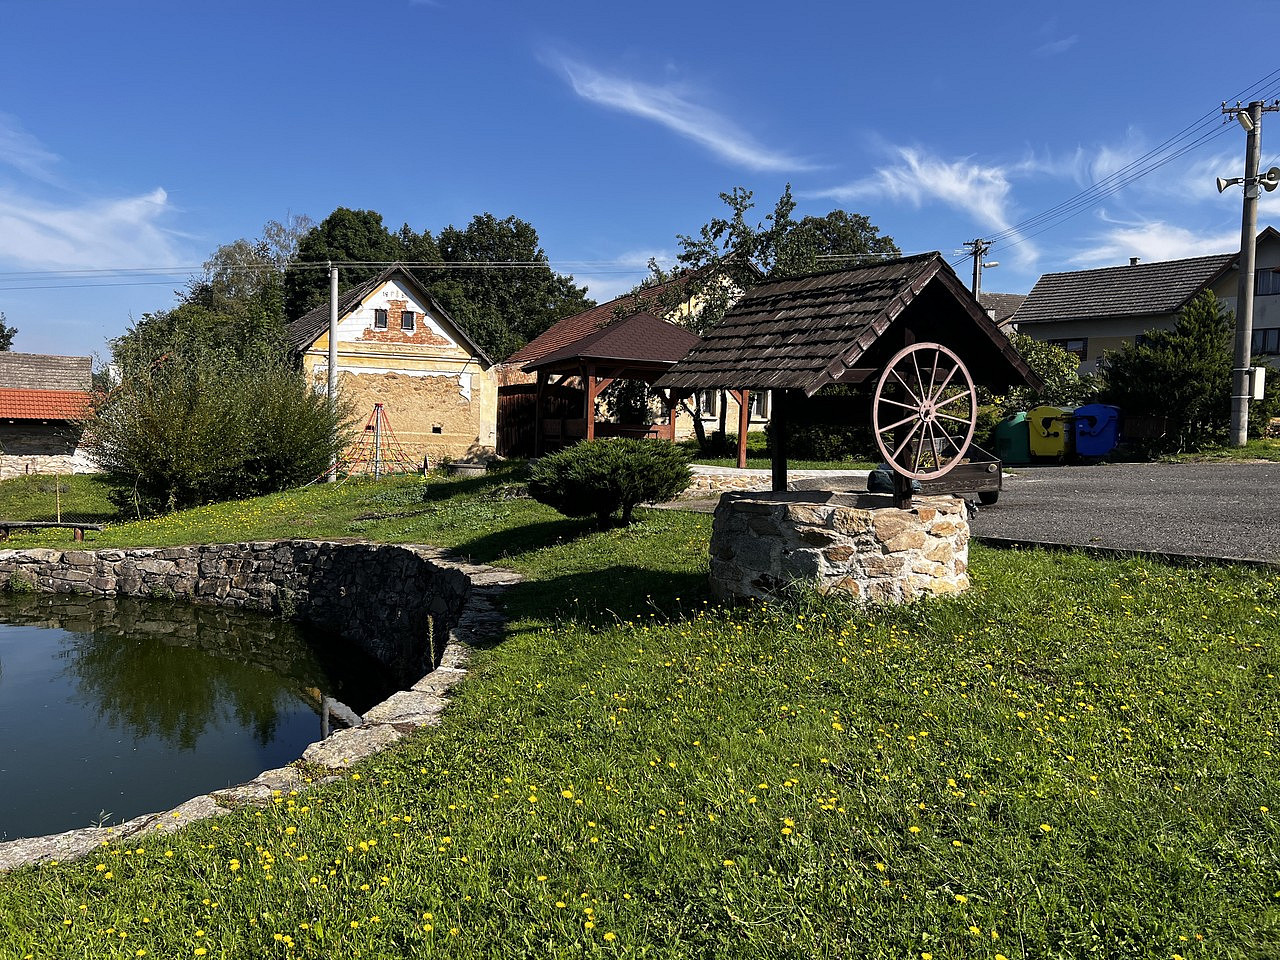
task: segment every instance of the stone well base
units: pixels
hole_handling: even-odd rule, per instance
[[[816,585],[820,591],[842,591],[857,598],[878,602],[903,602],[921,597],[958,593],[968,589],[967,558],[969,531],[963,499],[951,496],[916,497],[910,510],[893,508],[889,496],[819,491],[724,494],[716,508],[711,543],[711,589],[718,599],[770,598],[793,583]]]

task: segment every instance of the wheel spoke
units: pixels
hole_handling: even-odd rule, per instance
[[[970,394],[966,392],[962,392],[948,399],[935,404],[935,409],[940,407],[949,405],[959,400],[970,400]]]
[[[911,410],[918,413],[920,408],[916,405],[905,403],[882,396],[879,401],[884,404],[889,404],[900,407],[904,409]]]
[[[920,388],[920,394],[921,398],[928,397],[928,392],[924,386],[923,379],[918,360],[918,352],[913,352],[911,356],[917,379],[917,382]]]
[[[942,394],[959,368],[953,366],[948,373],[944,380],[939,386],[936,391],[931,394],[929,398],[932,401],[936,401]]]
[[[933,469],[940,469],[941,465],[941,460],[938,453],[937,444],[937,440],[932,423],[928,423],[929,433],[929,441],[933,459]]]
[[[890,371],[915,402],[917,406],[922,405],[923,401],[921,397],[916,395],[895,368]]]
[[[894,451],[891,460],[897,463],[899,457],[903,450],[910,442],[912,438],[921,425],[921,423],[917,423],[917,425],[911,429],[906,436]]]
[[[933,365],[931,370],[929,390],[930,399],[938,395],[933,391],[933,387],[936,380],[936,374],[938,369],[938,365],[941,355],[940,351],[934,350]],[[940,387],[938,393],[942,388]]]
[[[918,419],[918,414],[913,414],[913,415],[891,424],[886,425],[880,428],[878,432],[882,433],[886,433],[896,428],[916,420]]]
[[[937,417],[951,420],[959,423],[968,424],[971,422],[966,418],[958,417],[944,413],[936,413]]]

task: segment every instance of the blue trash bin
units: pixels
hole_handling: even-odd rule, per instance
[[[1086,458],[1102,458],[1110,454],[1115,448],[1119,439],[1119,420],[1120,412],[1117,407],[1104,404],[1089,404],[1076,408],[1074,416],[1075,446],[1077,455]]]

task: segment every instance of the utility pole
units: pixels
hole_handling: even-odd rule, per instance
[[[337,410],[337,386],[338,382],[337,363],[338,289],[338,267],[330,261],[329,265],[330,277],[330,302],[328,336],[328,400],[333,409]],[[337,482],[337,454],[336,449],[331,456],[329,475],[330,482]]]
[[[972,284],[971,288],[974,298],[980,300],[982,268],[986,266],[995,266],[999,264],[984,264],[982,259],[990,249],[991,243],[978,238],[971,241],[967,241],[963,245],[968,248],[973,259]]]
[[[1220,192],[1232,183],[1244,183],[1238,292],[1236,306],[1236,324],[1232,378],[1231,418],[1229,444],[1235,447],[1243,447],[1247,444],[1249,402],[1252,383],[1250,366],[1254,296],[1257,223],[1257,204],[1260,184],[1259,173],[1261,147],[1260,132],[1262,113],[1280,110],[1280,101],[1268,105],[1261,101],[1253,101],[1246,107],[1238,103],[1233,107],[1222,104],[1223,115],[1235,118],[1247,132],[1245,177],[1218,181]]]

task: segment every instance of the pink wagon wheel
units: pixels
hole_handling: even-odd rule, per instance
[[[974,433],[978,410],[976,390],[967,369],[956,354],[942,344],[927,342],[908,346],[893,356],[879,378],[874,397],[872,416],[876,443],[885,460],[898,473],[915,480],[930,480],[942,477],[965,457]]]

